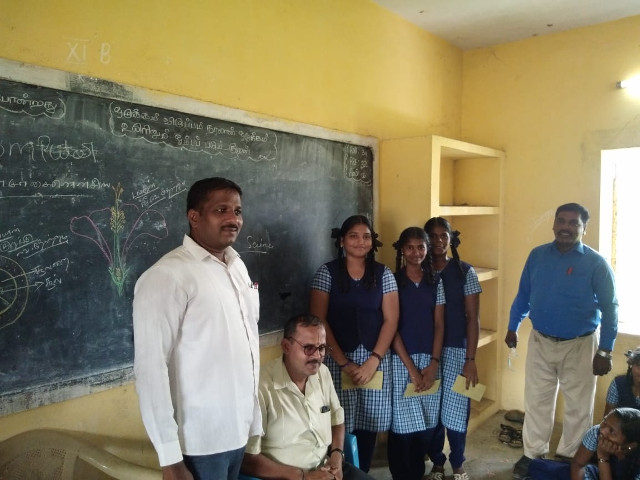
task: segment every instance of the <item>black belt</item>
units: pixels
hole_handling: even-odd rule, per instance
[[[539,334],[545,338],[546,338],[555,342],[561,342],[589,336],[593,334],[595,332],[593,331],[571,338],[563,338],[545,334],[541,332],[536,330],[538,334]]]

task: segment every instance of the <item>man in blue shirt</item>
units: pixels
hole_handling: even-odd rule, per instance
[[[524,454],[514,467],[513,479],[526,478],[528,465],[531,459],[547,454],[554,421],[556,399],[559,385],[565,400],[563,432],[555,454],[559,457],[572,457],[579,446],[584,433],[592,424],[596,380],[596,376],[608,374],[612,367],[611,354],[617,332],[617,301],[613,271],[600,254],[582,243],[589,217],[587,209],[574,202],[557,207],[553,228],[556,241],[533,248],[523,269],[518,292],[511,307],[508,330],[505,341],[510,348],[516,347],[518,340],[517,330],[526,315],[531,319],[533,329],[529,338],[525,372],[525,414],[523,430]]]

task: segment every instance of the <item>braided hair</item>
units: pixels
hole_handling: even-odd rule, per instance
[[[627,369],[625,381],[630,388],[634,387],[633,386],[633,382],[632,367],[634,365],[640,365],[640,347],[637,347],[633,350],[629,350],[624,354],[627,358],[627,363],[628,367]]]
[[[425,243],[427,250],[427,254],[421,264],[422,269],[425,275],[426,280],[429,285],[434,285],[436,276],[433,266],[432,257],[429,240],[425,230],[419,227],[409,227],[402,231],[397,241],[393,243],[396,253],[396,264],[395,268],[396,278],[400,286],[406,285],[406,276],[400,274],[404,258],[402,253],[402,249],[410,239],[416,239]]]
[[[342,292],[347,292],[350,287],[350,277],[346,265],[346,261],[344,251],[341,245],[342,240],[353,227],[360,224],[365,225],[371,233],[372,241],[372,247],[365,259],[365,271],[362,279],[364,285],[367,290],[376,287],[377,281],[375,275],[375,253],[378,247],[382,247],[382,243],[378,240],[378,234],[374,232],[371,223],[367,217],[363,215],[354,215],[347,218],[339,229],[337,228],[332,229],[331,237],[335,239],[335,245],[338,251],[339,267],[339,286]]]
[[[459,238],[460,232],[456,230],[453,231],[449,222],[444,217],[433,217],[425,223],[424,228],[425,232],[430,235],[436,227],[442,227],[447,231],[450,237],[450,246],[454,262],[457,267],[459,278],[464,278],[466,274],[461,263],[457,249],[461,242]]]

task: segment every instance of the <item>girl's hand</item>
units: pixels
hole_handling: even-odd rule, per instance
[[[478,377],[477,368],[475,360],[468,360],[464,363],[462,374],[466,379],[466,387],[468,390],[470,386],[475,386],[478,382]]]
[[[424,378],[419,370],[415,369],[410,373],[410,377],[411,381],[414,385],[415,391],[417,392],[421,392],[425,390],[426,390],[426,388]]]
[[[438,363],[434,361],[431,361],[430,365],[422,369],[421,373],[423,378],[425,389],[428,389],[432,387],[437,375],[438,371]]]
[[[621,445],[613,442],[607,439],[603,436],[599,435],[598,439],[597,452],[599,458],[607,458],[612,455],[616,455],[621,452]]]
[[[358,367],[352,376],[353,382],[357,385],[363,385],[369,382],[373,377],[376,371],[379,364],[379,360],[374,357],[369,357],[362,365]]]

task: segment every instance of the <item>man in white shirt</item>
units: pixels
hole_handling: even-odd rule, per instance
[[[134,369],[143,422],[158,455],[164,480],[212,480],[237,479],[247,439],[261,432],[261,419],[257,396],[259,369],[259,347],[258,328],[259,302],[257,286],[252,283],[244,264],[232,246],[242,227],[241,188],[232,181],[218,177],[196,181],[187,194],[187,213],[190,229],[181,246],[168,253],[142,275],[136,283],[133,307],[135,356]]]
[[[268,363],[261,371],[259,396],[262,419],[263,435],[250,438],[246,448],[242,470],[246,474],[265,479],[324,480],[374,480],[369,475],[343,460],[343,447],[345,431],[343,410],[338,399],[329,370],[322,362],[327,350],[325,329],[320,319],[312,315],[297,315],[286,322],[281,345],[284,355]]]

